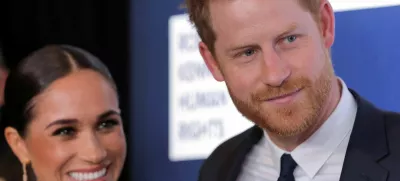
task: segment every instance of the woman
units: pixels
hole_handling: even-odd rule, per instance
[[[95,180],[100,181],[117,181],[123,166],[126,155],[126,142],[120,113],[116,86],[107,68],[96,57],[85,51],[75,47],[64,45],[58,46],[54,45],[42,48],[23,60],[16,69],[10,72],[5,87],[5,102],[3,112],[3,118],[6,128],[4,132],[7,142],[21,163],[24,171],[23,178],[27,181],[26,166],[30,165],[38,181],[72,180],[81,181]]]

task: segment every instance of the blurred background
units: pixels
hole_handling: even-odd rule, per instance
[[[202,162],[218,144],[251,126],[234,108],[223,84],[215,82],[204,65],[197,50],[198,36],[188,21],[184,9],[179,8],[184,0],[121,0],[115,1],[93,0],[70,1],[62,0],[1,0],[0,5],[0,40],[4,63],[0,64],[3,69],[14,67],[23,57],[47,44],[70,44],[86,49],[100,58],[109,68],[118,86],[129,149],[126,165],[120,180],[128,181],[196,181],[198,172]],[[336,39],[332,51],[333,61],[337,74],[345,80],[349,86],[379,107],[400,112],[400,50],[400,42],[397,37],[400,30],[400,5],[400,0],[372,0],[368,1],[358,0],[347,1],[339,0],[330,0],[336,13]]]

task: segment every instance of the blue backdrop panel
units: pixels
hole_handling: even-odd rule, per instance
[[[132,61],[131,65],[133,93],[131,100],[133,105],[130,113],[133,118],[131,126],[132,136],[130,143],[133,149],[131,150],[132,174],[134,181],[195,181],[202,161],[169,162],[168,157],[168,20],[171,15],[185,13],[177,7],[184,0],[134,0],[131,4],[131,45]],[[396,17],[400,17],[400,7],[387,7],[389,8],[373,9],[336,13],[336,40],[332,52],[336,71],[347,83],[351,87],[380,107],[400,111],[400,82],[396,80],[400,77],[400,43],[397,38],[400,31],[400,24]]]
[[[397,80],[400,78],[400,43],[398,36],[400,29],[400,22],[397,17],[400,17],[400,6],[390,7],[337,13],[336,20],[336,40],[333,49],[333,60],[336,72],[340,76],[344,78],[351,88],[355,89],[361,94],[380,107],[391,110],[400,111],[400,81]]]
[[[131,30],[132,80],[131,85],[133,85],[132,108],[131,113],[133,120],[131,131],[131,144],[133,148],[129,154],[132,154],[132,177],[134,181],[194,181],[201,161],[180,162],[174,163],[170,162],[168,158],[168,20],[170,15],[183,13],[185,11],[179,10],[179,6],[184,0],[133,0],[131,4]]]

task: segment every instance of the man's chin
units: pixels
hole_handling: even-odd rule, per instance
[[[292,116],[282,115],[270,115],[268,119],[262,119],[254,122],[258,125],[267,131],[267,132],[284,137],[290,137],[298,135],[302,133],[308,129],[310,125],[306,120],[307,119],[301,119],[301,116],[291,115]]]
[[[301,134],[306,130],[302,128],[304,127],[281,127],[275,126],[277,127],[269,127],[265,128],[266,131],[280,137],[294,137]]]

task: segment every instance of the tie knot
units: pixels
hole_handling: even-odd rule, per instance
[[[294,178],[293,173],[295,169],[297,166],[297,164],[290,154],[283,154],[281,158],[281,165],[280,178],[293,178],[294,181]]]

